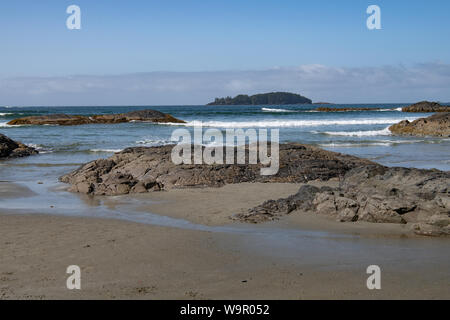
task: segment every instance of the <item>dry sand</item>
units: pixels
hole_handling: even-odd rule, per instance
[[[0,299],[88,299],[92,298],[119,299],[360,299],[414,298],[449,299],[450,263],[448,256],[449,240],[411,237],[401,237],[408,232],[398,225],[341,224],[325,218],[295,212],[281,221],[256,226],[236,223],[230,224],[229,215],[258,204],[265,200],[289,195],[298,190],[299,185],[285,184],[241,184],[218,188],[176,190],[139,196],[140,202],[150,200],[159,202],[137,206],[142,210],[188,220],[194,223],[212,226],[210,231],[194,230],[134,223],[119,220],[41,215],[17,215],[0,209]],[[366,267],[372,263],[382,265],[382,290],[368,290],[366,286]],[[67,277],[66,268],[70,265],[80,265],[82,272],[82,290],[68,290],[65,285]],[[113,207],[129,197],[108,198],[107,205]],[[238,232],[221,232],[221,225],[233,228]],[[314,233],[318,230],[327,232]]]

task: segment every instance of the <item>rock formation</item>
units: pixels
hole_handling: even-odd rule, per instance
[[[402,110],[404,112],[450,112],[450,106],[443,106],[436,102],[433,102],[424,101],[405,107],[403,107]]]
[[[184,123],[184,121],[177,119],[170,115],[158,111],[147,109],[149,110],[140,110],[119,114],[110,114],[87,116],[60,114],[54,114],[38,116],[30,116],[12,120],[8,122],[8,125],[71,125],[94,124],[102,123],[103,124],[118,123],[134,121],[142,121],[162,123]]]
[[[272,176],[260,176],[261,163],[244,165],[235,164],[189,165],[185,164],[177,165],[171,161],[171,155],[172,145],[156,147],[137,147],[125,149],[109,158],[89,162],[73,172],[61,177],[61,181],[71,184],[70,191],[98,195],[114,195],[132,193],[137,193],[188,187],[219,187],[227,184],[245,182],[305,182],[313,180],[328,180],[332,178],[343,176],[346,172],[356,167],[374,164],[370,161],[347,155],[323,150],[312,146],[297,144],[280,144],[279,149],[280,167],[278,173]],[[236,147],[234,150],[236,159]]]
[[[436,170],[423,170],[407,168],[391,168],[370,165],[363,167],[358,167],[347,172],[337,188],[325,187],[320,188],[310,185],[303,185],[296,194],[286,198],[275,200],[269,200],[245,213],[238,214],[233,218],[252,223],[276,219],[280,216],[288,214],[295,210],[307,211],[330,216],[341,222],[368,221],[366,222],[409,224],[415,233],[423,235],[450,235],[450,172],[444,172]]]
[[[290,197],[276,200],[269,200],[247,212],[234,215],[233,219],[254,223],[276,219],[297,210],[327,215],[343,222],[363,221],[379,223],[409,224],[416,234],[429,235],[450,235],[450,172],[404,168],[388,168],[364,159],[320,149],[312,146],[297,144],[280,144],[279,148],[280,160],[280,168],[277,174],[272,176],[260,176],[261,164],[241,165],[237,164],[189,165],[175,165],[171,160],[172,145],[156,147],[137,147],[125,149],[109,158],[93,161],[62,177],[60,181],[71,184],[70,191],[94,195],[116,195],[132,193],[141,193],[179,188],[208,187],[218,187],[228,184],[244,182],[278,182],[303,183],[298,192]],[[325,182],[321,188],[305,183],[318,180]],[[340,180],[336,188],[337,181],[326,183],[330,180]],[[250,149],[246,145],[246,153]]]
[[[23,157],[39,153],[35,148],[29,147],[19,142],[13,140],[2,134],[0,134],[0,159],[19,157]]]
[[[402,135],[430,136],[446,137],[450,137],[450,112],[448,113],[438,113],[426,118],[421,118],[411,122],[407,120],[402,121],[389,127],[389,129],[392,133]]]

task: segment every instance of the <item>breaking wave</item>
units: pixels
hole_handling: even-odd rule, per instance
[[[160,146],[169,144],[173,144],[174,142],[164,139],[143,139],[135,142],[136,144],[144,146]]]
[[[203,125],[201,126],[206,127],[231,128],[271,127],[273,128],[282,127],[293,127],[316,126],[341,125],[361,125],[392,124],[397,123],[404,119],[392,118],[388,118],[384,119],[363,119],[341,120],[337,119],[317,120],[272,120],[250,121],[197,121],[197,120],[184,123],[166,123],[167,125],[186,126],[190,126],[190,127]],[[417,118],[410,118],[407,120],[412,121]]]
[[[93,152],[99,152],[110,153],[114,153],[122,151],[122,149],[91,149],[88,151]]]
[[[261,108],[262,111],[267,112],[281,113],[290,112],[296,112],[298,111],[285,109],[268,108]]]
[[[358,137],[365,136],[382,136],[391,135],[390,131],[387,126],[387,128],[380,130],[360,131],[355,131],[327,132],[317,132],[315,133],[320,133],[328,135],[339,136],[360,136]]]

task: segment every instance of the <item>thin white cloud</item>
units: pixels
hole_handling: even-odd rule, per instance
[[[443,101],[450,101],[450,65],[442,63],[424,63],[408,67],[403,65],[378,67],[340,68],[321,65],[308,65],[253,71],[182,72],[155,72],[119,75],[80,75],[64,77],[35,77],[9,78],[0,80],[0,105],[162,105],[185,104],[205,104],[217,97],[241,94],[252,94],[273,91],[287,91],[299,93],[308,97],[315,101],[327,101],[341,103],[411,102],[425,99]]]

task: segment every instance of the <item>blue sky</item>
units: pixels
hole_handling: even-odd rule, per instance
[[[283,69],[302,70],[302,66],[323,66],[320,70],[322,78],[314,80],[316,89],[307,87],[308,94],[320,100],[329,99],[339,102],[399,101],[409,97],[413,100],[419,97],[450,100],[450,90],[445,90],[449,80],[450,46],[450,0],[411,1],[395,0],[287,1],[246,0],[208,1],[182,1],[40,0],[17,0],[0,2],[0,39],[2,44],[0,56],[0,104],[42,103],[65,104],[63,92],[73,92],[61,78],[72,76],[96,77],[97,87],[108,86],[119,76],[129,77],[136,73],[152,73],[152,85],[145,86],[145,91],[136,91],[135,102],[146,101],[150,104],[204,103],[216,96],[240,93],[243,89],[253,93],[267,88],[291,90],[304,93],[305,89],[295,86],[295,77],[283,86],[268,81],[261,85],[224,86],[206,91],[190,87],[188,92],[178,88],[179,98],[170,99],[170,88],[155,88],[155,72],[162,72],[163,77],[185,78],[193,71],[192,81],[204,86],[209,73],[222,75],[235,83],[249,80],[248,72]],[[409,74],[425,69],[427,77],[433,77],[433,87],[421,92],[411,88],[411,94],[396,95],[396,90],[391,87],[370,94],[363,82],[354,91],[366,92],[366,95],[345,97],[338,96],[339,85],[335,89],[326,82],[327,92],[320,84],[338,70],[343,70],[349,76],[348,82],[358,84],[353,74],[375,69],[378,74],[384,70],[404,70]],[[67,17],[66,8],[72,4],[80,5],[82,15],[82,30],[68,30],[65,25]],[[366,25],[366,8],[372,4],[380,5],[382,30],[367,30]],[[76,102],[89,105],[89,95],[80,88]],[[22,89],[22,96],[11,93],[11,87]],[[153,99],[155,91],[162,92],[161,98]],[[64,84],[48,86],[48,81]],[[113,103],[105,99],[96,103]],[[330,76],[322,73],[330,69]],[[390,81],[394,84],[392,71]]]

